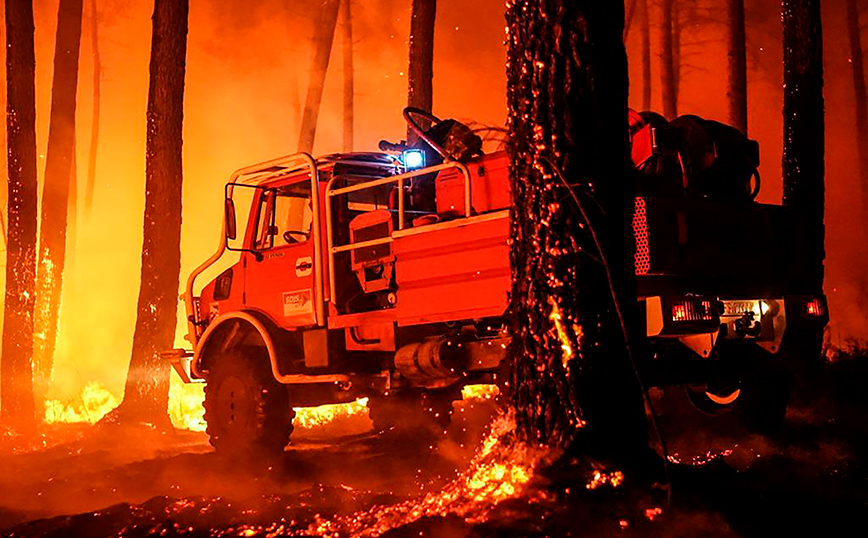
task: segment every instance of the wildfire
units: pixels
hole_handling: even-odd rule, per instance
[[[70,402],[65,403],[58,400],[50,400],[46,401],[44,419],[47,424],[60,422],[71,423],[85,422],[94,424],[117,406],[120,402],[113,394],[98,383],[92,382],[86,385],[79,396]]]
[[[545,453],[511,439],[515,426],[514,417],[503,414],[494,419],[490,432],[467,470],[441,490],[429,493],[418,499],[414,499],[389,506],[377,506],[367,511],[331,520],[318,520],[305,531],[317,535],[335,537],[345,533],[355,536],[378,536],[389,530],[415,521],[423,517],[450,514],[456,514],[471,523],[484,520],[491,509],[501,501],[521,494],[532,476],[534,469]]]
[[[499,394],[499,388],[495,385],[480,384],[476,385],[467,385],[462,388],[462,398],[465,400],[490,400],[494,398]]]
[[[308,408],[293,408],[296,413],[293,425],[297,428],[311,428],[325,426],[337,420],[357,416],[364,416],[368,413],[367,406],[368,398],[362,398],[352,402],[343,404],[331,404]]]

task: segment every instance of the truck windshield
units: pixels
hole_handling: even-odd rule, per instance
[[[310,239],[313,217],[310,193],[310,185],[307,181],[291,185],[283,186],[263,192],[260,197],[259,218],[257,229],[255,248],[261,250],[295,244],[304,242]]]

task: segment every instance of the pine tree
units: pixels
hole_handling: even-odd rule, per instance
[[[418,108],[429,112],[433,111],[433,63],[434,33],[437,5],[436,0],[413,0],[412,4],[411,23],[409,41],[408,90],[408,106]],[[408,129],[407,140],[411,143],[415,142],[416,135],[412,130]],[[427,120],[419,119],[420,125],[425,129],[428,125]]]
[[[340,5],[340,0],[323,0],[316,16],[312,43],[314,52],[310,70],[307,93],[304,107],[299,138],[298,151],[303,152],[312,152],[314,145],[319,112],[324,89],[325,80],[328,69]]]

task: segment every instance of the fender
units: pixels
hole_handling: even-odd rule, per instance
[[[265,315],[254,311],[236,311],[223,314],[210,323],[197,344],[191,365],[192,372],[199,378],[205,378],[204,372],[200,368],[203,352],[210,342],[213,334],[231,320],[240,320],[246,323],[252,330],[256,332],[267,351],[271,368],[272,374],[277,381],[283,384],[334,383],[349,383],[349,377],[345,375],[319,375],[285,374],[280,372],[278,364],[278,346],[275,342],[273,331],[276,330],[274,325]]]

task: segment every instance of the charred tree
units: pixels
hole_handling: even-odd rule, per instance
[[[643,91],[642,98],[642,106],[643,110],[651,110],[652,88],[651,51],[650,26],[648,4],[648,0],[641,0],[641,9],[642,13],[641,26],[641,46]]]
[[[514,198],[510,229],[512,284],[510,310],[512,343],[510,347],[512,402],[520,431],[536,442],[576,449],[633,469],[643,461],[648,449],[641,387],[633,366],[630,345],[637,344],[639,331],[633,249],[632,219],[634,180],[630,166],[627,135],[627,66],[622,34],[624,19],[622,2],[517,0],[507,4],[508,54],[507,70],[510,182]]]
[[[782,9],[784,63],[784,93],[783,116],[784,129],[783,166],[783,204],[796,210],[806,222],[809,235],[800,244],[804,261],[803,274],[811,293],[821,293],[823,284],[824,236],[824,117],[822,32],[820,0],[783,0]]]
[[[167,411],[169,380],[169,365],[158,353],[172,347],[175,331],[180,269],[180,251],[182,192],[182,130],[188,18],[188,0],[155,0],[153,18],[147,115],[146,188],[140,289],[130,365],[122,404],[118,408],[116,416],[125,420],[136,420],[165,424],[169,421]]]
[[[864,65],[859,14],[858,0],[847,0],[848,33],[850,49],[855,105],[855,119],[857,135],[857,151],[859,175],[861,189],[863,213],[868,217],[868,98],[864,75]]]
[[[434,34],[437,6],[436,0],[413,0],[409,41],[408,90],[408,106],[431,112],[433,105],[433,64]],[[407,141],[412,144],[417,137],[412,130],[408,128]],[[424,128],[428,127],[428,121],[420,119],[420,125]]]
[[[70,182],[75,144],[75,122],[82,13],[82,0],[60,0],[58,9],[50,119],[42,200],[38,266],[34,348],[35,385],[37,401],[42,401],[47,390],[53,366],[53,357],[56,343],[66,250]]]
[[[632,23],[635,18],[637,8],[638,0],[629,0],[625,5],[625,23],[623,32],[624,36],[624,40],[626,41],[630,31],[632,27]]]
[[[32,0],[5,0],[6,44],[8,208],[8,232],[2,349],[0,369],[0,421],[27,431],[35,426],[35,412],[32,370],[34,300],[35,296],[37,213],[37,174],[34,31]]]
[[[729,87],[728,91],[729,109],[729,118],[732,125],[747,135],[748,130],[747,109],[747,76],[745,19],[744,0],[727,0],[729,37],[728,42],[728,49]]]
[[[92,104],[91,133],[88,154],[87,180],[85,189],[84,210],[86,214],[90,213],[93,201],[99,138],[101,93],[101,74],[102,68],[99,48],[98,29],[99,29],[97,7],[97,0],[91,0],[90,4],[91,26],[91,44],[93,69],[92,84]]]
[[[312,152],[314,144],[319,111],[323,95],[325,80],[328,69],[340,5],[340,0],[323,0],[315,18],[313,40],[312,38],[313,54],[299,138],[298,151],[303,152]]]
[[[661,85],[664,116],[668,119],[672,119],[678,116],[677,106],[678,96],[677,53],[675,39],[677,33],[673,19],[677,20],[677,14],[673,9],[674,0],[663,0],[662,7],[661,42]]]
[[[353,52],[353,38],[352,21],[351,0],[341,0],[341,7],[340,11],[342,34],[343,83],[343,152],[349,152],[353,151],[354,127],[354,75]]]

